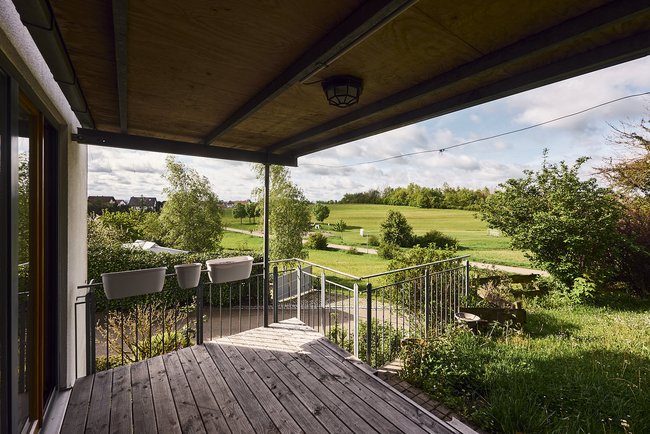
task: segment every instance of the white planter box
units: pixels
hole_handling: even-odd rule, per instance
[[[250,256],[240,256],[234,257],[208,260],[206,263],[210,280],[214,283],[220,283],[241,280],[249,278],[251,273],[253,260],[254,258]]]
[[[185,289],[194,288],[198,286],[200,279],[201,269],[202,263],[191,263],[189,264],[185,264],[175,265],[175,269],[176,273],[177,281],[181,289]]]
[[[162,290],[164,283],[166,267],[155,268],[106,273],[101,274],[102,278],[103,286],[107,299],[116,299],[158,292]]]

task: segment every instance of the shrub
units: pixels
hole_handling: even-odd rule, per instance
[[[418,244],[421,246],[425,247],[430,245],[434,245],[439,248],[457,248],[458,242],[456,238],[446,235],[439,231],[435,230],[431,230],[423,235],[417,236],[414,237],[414,244]]]
[[[332,225],[333,230],[334,230],[338,232],[342,232],[346,230],[347,229],[347,225],[345,221],[341,220],[340,220]]]
[[[372,319],[371,324],[371,329],[372,335],[371,342],[372,348],[370,361],[367,360],[367,322],[363,320],[359,321],[359,358],[374,367],[379,367],[395,359],[399,351],[404,334],[389,323],[385,322],[380,322],[376,319]],[[327,338],[349,352],[353,352],[354,348],[353,338],[349,334],[347,329],[336,320],[327,333]]]
[[[379,246],[380,244],[380,238],[375,235],[369,235],[367,239],[368,246],[369,245],[375,247]]]
[[[318,250],[326,250],[328,243],[328,238],[321,233],[313,233],[309,235],[306,245],[308,248]]]
[[[394,245],[402,247],[409,247],[413,245],[413,235],[412,228],[408,223],[406,218],[398,211],[389,210],[385,220],[380,224],[382,243]]]
[[[356,247],[350,247],[350,248],[346,250],[346,252],[347,254],[356,255],[360,254]]]
[[[511,237],[512,248],[525,250],[534,264],[544,268],[571,287],[575,278],[586,277],[597,283],[604,283],[614,275],[613,259],[619,256],[623,240],[617,229],[617,224],[622,214],[622,207],[611,189],[600,187],[596,179],[580,180],[579,169],[588,159],[580,157],[572,167],[565,163],[551,164],[545,161],[539,171],[524,171],[525,178],[511,179],[500,185],[500,190],[488,198],[481,209],[481,216],[492,228],[496,228]]]
[[[398,254],[400,250],[399,246],[393,244],[385,243],[381,243],[377,251],[378,256],[384,259],[392,259]]]

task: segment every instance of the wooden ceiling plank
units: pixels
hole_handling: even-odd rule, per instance
[[[398,15],[412,5],[417,0],[377,0],[366,2],[331,32],[313,46],[278,76],[270,82],[258,93],[238,109],[229,117],[206,136],[203,143],[208,144],[212,143],[224,134],[249,116],[268,101],[293,84],[310,76],[337,57]]]
[[[72,135],[72,140],[81,144],[94,145],[125,149],[174,154],[210,158],[258,163],[267,163],[288,166],[297,166],[297,158],[289,155],[276,155],[265,152],[259,152],[213,146],[206,146],[202,144],[149,137],[80,128],[77,133]]]
[[[436,102],[405,113],[401,113],[394,116],[330,138],[294,147],[291,151],[292,155],[302,156],[401,127],[518,93],[624,62],[630,61],[650,54],[650,32],[637,34],[551,64],[518,75],[453,97],[445,100]]]
[[[127,133],[128,125],[128,69],[127,65],[128,11],[128,0],[113,0],[112,5],[114,33],[114,40],[116,67],[118,107],[120,130],[123,133]]]
[[[534,54],[561,44],[566,44],[601,26],[606,25],[644,13],[649,14],[650,8],[647,3],[634,0],[622,0],[610,3],[584,14],[566,21],[539,33],[530,36],[515,43],[419,84],[332,120],[306,130],[300,133],[271,145],[268,150],[272,152],[287,148],[333,129],[338,128],[374,115],[390,107],[398,105],[428,93],[433,92],[454,84],[458,81]]]

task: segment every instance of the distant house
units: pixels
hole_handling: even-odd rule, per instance
[[[117,201],[116,200],[113,196],[88,196],[88,202],[91,203],[99,205],[111,206],[116,205]]]
[[[116,203],[116,205],[118,208],[122,208],[127,206],[128,204],[126,200],[120,199],[115,199]]]
[[[240,203],[246,205],[252,202],[248,199],[246,200],[232,201],[227,201],[221,202],[221,206],[228,209],[233,208],[235,205]]]
[[[133,209],[144,211],[153,211],[157,210],[157,199],[154,197],[146,197],[142,196],[140,197],[131,197],[129,201],[128,206]]]
[[[87,208],[89,213],[93,213],[99,215],[105,210],[109,210],[111,211],[115,210],[118,205],[116,199],[112,196],[88,196]]]

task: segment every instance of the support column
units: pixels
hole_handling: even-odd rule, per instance
[[[264,226],[263,273],[263,317],[264,327],[268,327],[269,323],[269,291],[270,287],[269,283],[270,277],[270,272],[269,268],[270,264],[269,255],[270,255],[269,246],[269,216],[270,210],[269,206],[270,188],[270,164],[266,163],[264,166]]]

